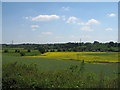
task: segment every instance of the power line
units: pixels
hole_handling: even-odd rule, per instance
[[[80,44],[81,42],[81,37],[80,39]]]
[[[81,45],[81,37],[80,39],[80,47]]]
[[[12,39],[12,46],[14,42],[13,41]]]

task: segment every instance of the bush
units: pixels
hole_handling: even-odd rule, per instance
[[[21,57],[22,56],[25,56],[25,53],[24,52],[20,52]]]
[[[59,49],[58,48],[57,52],[61,52],[63,50]]]
[[[2,87],[3,89],[12,88],[32,88],[36,85],[38,84],[35,82],[35,81],[37,77],[38,73],[37,72],[36,64],[24,65],[26,64],[20,64],[16,62],[12,63],[10,63],[6,65],[3,65],[2,83]]]
[[[65,70],[61,71],[53,72],[40,72],[37,67],[36,64],[29,64],[31,65],[22,64],[15,62],[14,63],[10,63],[5,65],[3,65],[2,85],[3,89],[12,88],[36,88],[34,89],[41,88],[117,88],[118,86],[118,82],[117,84],[118,78],[105,78],[104,74],[100,74],[100,76],[98,76],[94,73],[84,73],[84,75],[81,75],[80,66],[73,65],[69,68]]]
[[[8,52],[7,48],[5,51],[4,49],[4,53],[8,53]]]
[[[29,50],[28,48],[27,52],[31,52],[30,48]]]
[[[21,51],[16,49],[15,52],[15,53],[19,53]]]
[[[38,47],[38,51],[42,54],[45,53],[45,49],[41,47],[39,49]]]
[[[50,50],[50,52],[55,52],[54,48],[53,50]]]
[[[19,52],[17,51],[19,50],[15,50],[15,53]]]
[[[49,50],[46,50],[46,52],[49,52]]]

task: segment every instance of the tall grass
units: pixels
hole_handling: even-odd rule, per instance
[[[3,70],[2,87],[3,89],[12,88],[118,88],[118,79],[117,75],[115,78],[110,78],[105,76],[104,73],[100,72],[102,73],[99,75],[94,74],[96,73],[86,73],[84,72],[85,68],[84,69],[85,64],[83,61],[80,66],[76,65],[77,66],[70,66],[68,69],[54,72],[41,72],[40,69],[37,68],[36,64],[30,64],[28,65],[20,63],[14,62],[15,63],[11,63],[3,65]]]

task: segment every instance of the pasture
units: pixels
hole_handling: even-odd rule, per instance
[[[41,54],[36,50],[31,50],[31,52],[27,52],[27,50],[21,49],[20,50],[25,53],[25,56],[20,56],[20,53],[15,53],[13,48],[7,53],[3,53],[2,57],[3,75],[4,81],[3,79],[4,86],[2,86],[6,88],[6,83],[10,83],[11,80],[11,84],[7,85],[9,87],[30,87],[34,88],[38,87],[52,88],[56,88],[60,87],[67,88],[79,88],[102,87],[106,87],[111,88],[109,87],[115,88],[117,87],[117,83],[118,69],[118,53],[116,52],[47,52],[43,54]],[[102,84],[101,83],[102,80],[104,83],[104,85]],[[25,84],[24,85],[21,83],[19,82],[23,82]],[[12,82],[15,80],[16,84]],[[63,79],[64,77],[64,81]]]
[[[24,64],[33,64],[37,65],[38,69],[40,69],[42,71],[56,71],[63,70],[68,68],[72,65],[76,65],[80,66],[80,64],[84,59],[85,67],[85,71],[88,72],[94,72],[98,74],[101,72],[103,72],[107,75],[111,76],[116,74],[118,69],[118,64],[115,62],[118,62],[118,53],[116,52],[49,52],[42,54],[38,54],[38,52],[36,51],[34,51],[30,53],[26,53],[26,56],[20,56],[19,53],[12,53],[14,52],[8,53],[3,53],[3,65],[14,62],[16,62]],[[36,55],[32,55],[34,54],[36,53]]]

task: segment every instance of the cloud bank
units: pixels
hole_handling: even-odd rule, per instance
[[[57,15],[40,15],[32,18],[30,19],[33,21],[48,21],[58,19],[61,17]]]

